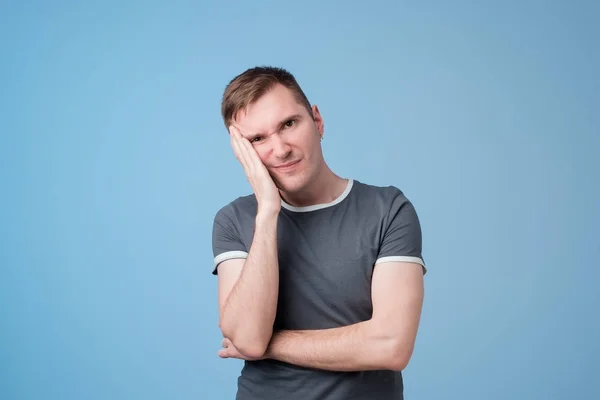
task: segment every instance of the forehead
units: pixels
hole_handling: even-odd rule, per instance
[[[237,124],[244,130],[254,133],[266,133],[279,128],[279,124],[285,121],[286,118],[297,114],[303,115],[307,112],[303,105],[299,103],[291,90],[281,85],[277,85],[270,90],[253,103],[248,106],[246,110],[240,112],[236,119]]]

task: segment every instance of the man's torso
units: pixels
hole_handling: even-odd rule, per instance
[[[326,205],[298,208],[283,204],[278,221],[278,247],[280,282],[278,308],[274,330],[308,330],[334,328],[353,324],[370,319],[372,314],[371,279],[375,263],[380,255],[382,237],[390,218],[390,204],[403,194],[394,187],[377,187],[350,180],[346,192],[334,202]],[[287,400],[338,399],[402,399],[403,385],[401,372],[388,371],[336,372],[305,368],[273,360],[246,362],[238,381],[238,400],[283,398]],[[245,248],[237,251],[248,252],[252,243],[257,205],[253,195],[236,199],[227,206],[228,219],[235,224],[239,238]]]

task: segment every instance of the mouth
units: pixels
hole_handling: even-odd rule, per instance
[[[277,166],[276,165],[275,170],[285,172],[289,171],[295,168],[295,167],[300,161],[301,160],[297,160],[292,162],[291,162]]]

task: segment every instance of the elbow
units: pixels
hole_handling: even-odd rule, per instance
[[[410,360],[410,354],[405,350],[398,350],[389,354],[387,361],[387,369],[398,372],[403,371],[407,367]]]
[[[266,352],[269,343],[264,343],[264,341],[245,342],[237,343],[233,341],[234,345],[239,352],[241,354],[246,357],[250,359],[259,359],[263,358]]]
[[[409,361],[410,360],[402,357],[394,357],[394,358],[387,360],[386,369],[397,372],[401,372],[402,371],[408,366]]]
[[[254,338],[249,335],[242,334],[229,338],[233,345],[237,350],[240,354],[249,359],[259,359],[263,358],[267,350],[271,338],[266,339],[260,338]]]
[[[404,370],[408,365],[410,361],[412,354],[413,349],[412,346],[408,346],[404,343],[395,343],[390,351],[387,352],[387,356],[385,358],[385,368],[394,371],[399,372]]]
[[[254,334],[243,330],[235,329],[225,324],[220,323],[219,326],[221,330],[223,337],[228,338],[233,344],[239,353],[248,358],[253,359],[258,359],[263,357],[267,350],[270,341],[271,335],[255,333]]]
[[[410,335],[406,332],[383,324],[377,321],[372,321],[373,327],[371,330],[371,336],[373,340],[374,350],[372,353],[376,355],[377,361],[377,366],[382,369],[398,372],[403,371],[408,365],[413,353],[416,337]]]

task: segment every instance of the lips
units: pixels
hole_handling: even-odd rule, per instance
[[[277,166],[275,169],[280,170],[288,170],[294,168],[300,161],[301,160],[296,160],[298,161],[295,161]]]

